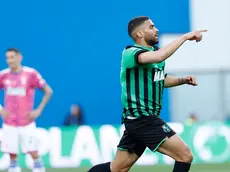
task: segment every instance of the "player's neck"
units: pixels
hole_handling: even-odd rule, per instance
[[[11,71],[15,73],[17,73],[21,71],[22,67],[21,65],[18,66],[14,68],[11,68]]]
[[[141,40],[136,40],[136,42],[135,43],[142,46],[146,47],[150,47],[149,48],[153,46],[148,45],[145,41]]]

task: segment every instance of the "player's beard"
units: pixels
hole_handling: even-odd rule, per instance
[[[158,40],[154,38],[149,38],[151,39],[145,38],[145,42],[150,46],[154,46],[154,45],[159,43],[159,40]]]

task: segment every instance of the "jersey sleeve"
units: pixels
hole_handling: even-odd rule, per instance
[[[46,82],[38,71],[34,70],[32,74],[32,87],[36,88],[43,89],[46,84]]]
[[[164,77],[166,78],[168,74],[167,72],[166,63],[164,60]]]
[[[149,51],[147,50],[141,49],[133,47],[131,48],[126,49],[123,51],[122,58],[122,65],[127,68],[131,68],[137,66],[139,64],[138,60],[138,56],[142,53]]]

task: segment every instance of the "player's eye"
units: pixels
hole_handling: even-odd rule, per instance
[[[7,59],[13,59],[15,57],[13,56],[8,56]]]

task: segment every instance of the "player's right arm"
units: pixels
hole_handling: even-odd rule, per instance
[[[2,75],[0,70],[0,88],[1,90],[3,88],[2,83],[2,76],[1,75]],[[3,109],[3,107],[0,103],[0,114],[3,114],[1,113]]]
[[[0,89],[4,88],[3,87],[3,71],[0,71]]]
[[[0,103],[0,114],[4,120],[6,117],[7,117],[8,113],[2,105]],[[2,71],[0,71],[0,89],[4,88],[3,87],[3,76],[4,72]]]
[[[149,63],[159,63],[165,60],[171,56],[185,41],[189,40],[191,41],[196,40],[196,42],[198,42],[202,40],[202,32],[206,32],[208,30],[200,30],[196,31],[190,32],[180,37],[171,43],[160,49],[156,51],[150,51],[139,54],[138,59],[138,63],[144,64]]]
[[[0,114],[4,120],[5,119],[6,119],[8,115],[8,113],[6,109],[0,104]]]

